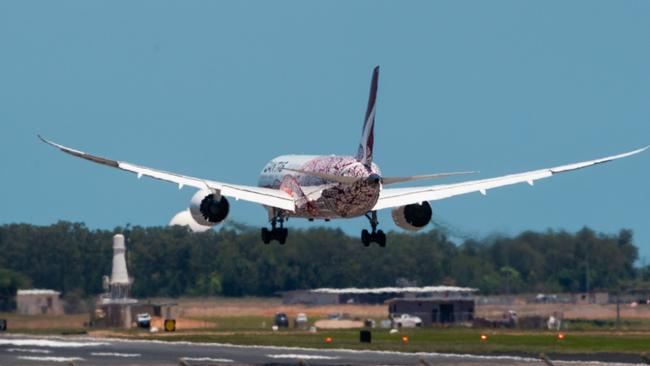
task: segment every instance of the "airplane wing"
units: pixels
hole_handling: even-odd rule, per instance
[[[392,188],[382,189],[378,201],[372,210],[375,210],[396,207],[427,201],[433,201],[473,192],[480,192],[485,195],[488,189],[525,182],[532,186],[534,181],[553,176],[554,174],[572,171],[630,156],[644,151],[650,147],[650,145],[640,149],[625,153],[604,158],[532,171],[493,178],[478,180],[467,181],[458,183],[420,187],[400,188]]]
[[[180,189],[184,186],[191,186],[199,189],[214,190],[219,191],[221,195],[234,198],[257,203],[268,206],[290,211],[295,211],[295,206],[294,199],[284,191],[268,188],[231,184],[215,181],[197,178],[145,167],[125,162],[113,160],[93,155],[77,150],[66,147],[48,140],[39,135],[37,136],[44,142],[55,147],[68,154],[78,157],[100,164],[131,172],[136,174],[138,178],[145,176],[169,182],[176,183]]]

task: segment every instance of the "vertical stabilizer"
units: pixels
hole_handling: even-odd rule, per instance
[[[365,165],[369,167],[372,162],[374,139],[374,128],[378,80],[379,66],[376,66],[373,71],[368,104],[363,127],[361,139],[356,158]]]

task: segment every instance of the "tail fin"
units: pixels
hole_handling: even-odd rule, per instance
[[[376,105],[376,101],[378,82],[379,66],[375,66],[373,72],[368,103],[361,139],[356,158],[366,166],[370,166],[372,162],[374,139],[374,128]]]

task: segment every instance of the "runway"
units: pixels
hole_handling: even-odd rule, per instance
[[[71,362],[78,365],[179,365],[182,361],[190,365],[297,365],[301,360],[308,365],[418,365],[421,359],[432,365],[543,365],[539,358],[513,355],[507,356],[387,352],[379,351],[327,350],[279,347],[251,346],[240,346],[225,344],[203,344],[199,343],[128,340],[82,337],[63,337],[16,335],[3,335],[0,339],[0,366],[17,365],[67,364]],[[607,356],[600,360],[585,354],[583,358],[551,355],[554,359],[573,359],[569,364],[603,364],[614,365],[603,361],[613,361],[627,365],[638,364],[641,360],[638,356],[621,354],[617,357]],[[556,364],[566,364],[570,362],[559,362]]]

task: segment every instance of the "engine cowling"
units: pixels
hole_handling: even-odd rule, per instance
[[[395,224],[400,227],[407,230],[414,231],[420,230],[428,224],[432,217],[432,210],[430,204],[426,201],[421,204],[412,204],[396,208],[392,210],[392,217]]]
[[[225,220],[229,212],[229,201],[223,196],[218,197],[212,192],[205,190],[199,191],[192,197],[190,207],[190,213],[192,217],[198,224],[206,226],[213,226]]]

